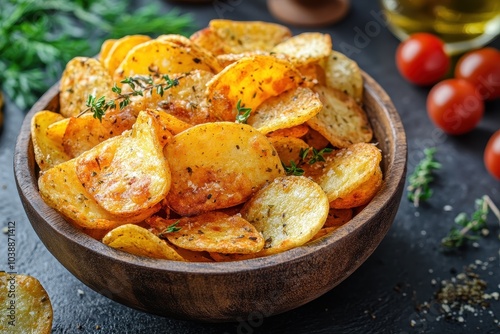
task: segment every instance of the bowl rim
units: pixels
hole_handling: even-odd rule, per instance
[[[364,81],[364,94],[369,94],[379,104],[383,106],[383,113],[391,125],[390,129],[393,140],[390,145],[392,154],[388,157],[387,152],[383,152],[384,157],[387,161],[387,168],[384,172],[383,186],[371,201],[347,223],[340,227],[335,233],[319,239],[305,246],[294,248],[284,252],[263,257],[237,261],[221,262],[185,262],[148,258],[127,253],[110,247],[84,233],[65,220],[62,215],[45,203],[38,192],[37,177],[30,131],[31,121],[35,113],[41,110],[50,110],[49,104],[59,93],[59,82],[55,83],[33,106],[24,118],[16,143],[14,154],[14,173],[19,194],[24,196],[29,202],[22,205],[28,206],[57,234],[85,248],[89,251],[115,262],[126,263],[133,266],[175,273],[187,273],[223,275],[263,269],[286,263],[300,262],[304,257],[330,247],[349,234],[361,229],[380,209],[387,206],[405,180],[407,157],[407,148],[406,135],[400,117],[385,90],[369,75],[365,72],[361,71]],[[373,211],[367,208],[376,208]]]

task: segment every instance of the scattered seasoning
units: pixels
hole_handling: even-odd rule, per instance
[[[441,168],[441,164],[434,159],[434,155],[436,152],[436,148],[426,148],[424,151],[424,157],[417,165],[413,173],[409,177],[409,185],[407,188],[407,198],[413,203],[415,207],[419,206],[420,202],[427,200],[432,196],[432,190],[429,185],[434,181],[433,172]]]
[[[80,289],[78,289],[77,292],[78,296],[81,297],[84,295],[84,291]]]

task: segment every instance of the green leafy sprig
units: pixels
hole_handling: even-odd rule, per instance
[[[164,13],[159,3],[150,3],[141,8],[136,8],[136,4],[131,0],[77,0],[73,1],[61,0],[2,0],[0,15],[0,89],[21,109],[25,109],[32,105],[40,95],[52,85],[60,75],[66,63],[75,56],[93,56],[98,53],[102,42],[109,38],[118,38],[131,34],[140,34],[157,35],[171,33],[188,35],[196,29],[191,15],[181,15],[175,10]]]
[[[158,237],[163,238],[164,238],[166,234],[171,233],[177,232],[181,230],[181,227],[178,227],[178,225],[180,221],[179,220],[174,223],[166,227],[163,231],[159,233]]]
[[[304,165],[307,164],[311,165],[315,163],[320,161],[325,162],[324,154],[330,153],[334,150],[331,148],[325,148],[318,150],[315,148],[308,148],[306,149],[300,149],[299,154],[299,161],[300,162],[296,163],[292,160],[290,161],[290,165],[287,165],[282,162],[284,168],[287,175],[291,175],[300,176],[304,174],[305,172],[303,168],[300,168]]]
[[[433,192],[429,185],[434,181],[433,172],[441,168],[441,164],[434,159],[434,155],[436,152],[436,148],[426,148],[424,151],[425,156],[417,165],[413,173],[409,177],[409,185],[407,188],[407,198],[413,203],[415,207],[419,206],[420,202],[427,200],[432,196]]]
[[[241,99],[237,101],[236,109],[237,113],[236,118],[236,122],[246,124],[251,113],[252,109],[250,108],[242,107],[241,104]]]
[[[87,108],[82,111],[78,116],[80,116],[88,112],[92,113],[94,118],[98,119],[101,121],[107,110],[116,108],[117,102],[121,110],[130,104],[132,96],[144,96],[145,93],[150,92],[155,92],[161,96],[163,96],[165,91],[179,84],[179,79],[183,77],[172,79],[167,75],[161,75],[155,74],[155,76],[151,75],[147,76],[140,76],[128,77],[121,81],[122,84],[130,85],[131,91],[126,93],[122,92],[122,88],[118,87],[116,84],[112,87],[112,91],[117,94],[116,98],[108,100],[103,96],[97,98],[93,94],[89,95],[86,104]],[[155,82],[154,77],[158,77],[162,78],[160,82]]]
[[[482,197],[475,200],[475,211],[469,218],[466,213],[463,212],[457,215],[455,219],[455,223],[459,227],[452,227],[447,236],[444,237],[441,242],[442,246],[447,250],[457,249],[466,245],[470,241],[478,240],[481,236],[485,236],[489,234],[489,229],[487,223],[488,215],[491,209],[500,224],[500,212],[489,196],[485,195]]]

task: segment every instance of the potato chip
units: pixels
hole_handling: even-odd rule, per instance
[[[62,144],[65,132],[68,124],[71,118],[63,118],[61,119],[48,125],[46,132],[48,137],[53,140]]]
[[[47,135],[47,130],[50,125],[58,122],[64,119],[62,115],[49,111],[38,111],[31,120],[31,134],[34,150],[35,160],[42,171],[50,168],[58,164],[69,160],[70,158],[64,151],[62,144],[62,142],[52,138]]]
[[[197,46],[183,46],[164,40],[152,40],[136,46],[130,50],[125,58],[121,63],[114,73],[113,78],[118,83],[127,77],[138,75],[148,75],[152,73],[157,73],[163,75],[171,75],[181,73],[186,73],[197,69],[215,73],[220,70],[220,66],[215,58]]]
[[[327,217],[329,208],[326,194],[316,183],[303,176],[287,176],[277,178],[254,195],[244,206],[241,213],[243,218],[253,224],[266,240],[264,248],[258,255],[268,255],[278,253],[304,244],[312,238],[322,227]]]
[[[308,88],[301,87],[297,87],[274,97],[271,97],[258,106],[255,110],[251,112],[250,116],[247,121],[247,124],[251,125],[264,134],[281,129],[288,128],[302,124],[319,113],[323,106],[317,94]]]
[[[330,54],[332,47],[332,43],[330,35],[316,32],[308,32],[296,35],[275,46],[271,51],[288,56],[291,62],[298,66],[308,64],[319,62],[325,58]]]
[[[244,58],[228,66],[214,77],[211,81],[207,83],[207,98],[210,105],[210,109],[213,114],[218,120],[233,121],[236,119],[236,107],[239,100],[241,107],[250,108],[254,110],[267,99],[273,96],[276,96],[286,91],[297,87],[301,81],[301,75],[289,62],[270,56],[265,56],[262,55]]]
[[[368,142],[372,139],[373,133],[372,129],[365,112],[352,98],[338,90],[322,86],[316,86],[315,91],[319,93],[320,98],[323,104],[323,109],[314,117],[307,121],[308,125],[320,133],[329,140],[332,145],[341,148],[347,147],[352,144],[362,142]]]
[[[115,215],[129,217],[148,211],[159,203],[166,195],[170,188],[170,170],[163,153],[163,147],[160,143],[163,131],[155,116],[147,112],[141,112],[131,132],[125,133],[113,140],[104,142],[79,156],[76,163],[76,171],[78,178],[86,190],[105,210]],[[166,130],[166,136],[170,135]]]
[[[325,157],[326,162],[320,162],[313,165],[304,165],[305,175],[310,177],[319,184],[326,193],[330,203],[337,200],[340,205],[329,205],[334,208],[349,208],[360,205],[364,202],[369,201],[380,186],[377,186],[380,178],[380,162],[382,158],[381,152],[375,145],[367,143],[358,143],[350,146],[327,155]],[[366,189],[362,186],[366,184],[374,188]],[[375,185],[373,180],[376,180]]]
[[[191,127],[192,125],[184,122],[180,120],[176,117],[169,114],[165,112],[156,110],[146,110],[153,114],[157,119],[162,126],[164,130],[168,131],[174,135],[175,135]],[[166,140],[171,137],[165,138],[161,137],[162,141],[161,145],[162,147],[166,144]]]
[[[104,65],[104,61],[108,56],[113,46],[117,41],[117,39],[107,39],[102,43],[100,51],[98,56],[98,60]]]
[[[249,125],[227,122],[219,122],[196,125],[174,136],[171,142],[166,145],[164,152],[171,168],[172,182],[171,189],[167,196],[167,200],[171,208],[176,212],[182,215],[190,215],[233,206],[244,202],[261,187],[275,178],[284,175],[284,171],[276,151],[265,136]]]
[[[309,243],[319,239],[327,235],[328,235],[338,229],[341,226],[334,226],[330,227],[324,227],[319,230],[308,242]]]
[[[103,60],[104,67],[107,69],[109,74],[113,76],[115,71],[119,66],[133,47],[151,40],[151,37],[144,35],[129,35],[121,38],[114,42],[109,51],[107,55]]]
[[[258,55],[271,55],[275,56],[275,55],[265,51],[248,51],[250,52],[237,53],[237,54],[233,53],[223,54],[218,55],[216,58],[220,65],[224,68],[235,62],[236,62],[243,58]]]
[[[276,150],[280,159],[284,164],[289,166],[292,160],[297,165],[301,159],[301,151],[309,148],[309,145],[302,140],[298,138],[292,137],[283,137],[273,136],[268,139]]]
[[[268,137],[274,137],[272,136],[283,137],[292,137],[299,138],[304,137],[308,133],[310,129],[308,125],[304,124],[300,124],[289,128],[278,129],[267,134]]]
[[[178,253],[163,240],[144,228],[133,224],[126,224],[115,228],[109,232],[103,237],[102,242],[110,247],[121,250],[128,253],[140,256],[161,259],[180,261],[184,260]]]
[[[64,117],[78,116],[83,110],[87,109],[86,103],[89,95],[92,95],[98,98],[102,96],[107,98],[113,95],[111,90],[113,86],[113,80],[109,73],[99,61],[93,58],[80,57],[76,57],[68,62],[62,74],[60,85],[60,112]]]
[[[238,261],[256,258],[259,257],[258,254],[254,253],[250,254],[228,254],[211,252],[209,254],[212,259],[217,262],[227,262]]]
[[[220,19],[215,19],[210,21],[209,28],[194,34],[191,38],[195,43],[205,48],[215,55],[231,53],[239,53],[257,51],[270,51],[277,44],[287,39],[292,35],[290,30],[285,26],[273,23],[257,21],[235,21]]]
[[[102,122],[95,118],[90,114],[85,114],[79,117],[73,117],[69,118],[64,132],[62,144],[65,153],[72,158],[76,157],[89,150],[112,136],[109,129],[104,126]]]
[[[363,80],[361,72],[356,62],[339,52],[332,50],[324,65],[325,70],[326,86],[340,90],[353,98],[358,104],[362,104],[363,96]]]
[[[308,129],[310,130],[306,133],[302,139],[311,147],[316,148],[314,149],[320,150],[328,146],[330,143],[322,134],[315,130],[311,128]]]
[[[4,272],[0,272],[0,306],[2,310],[2,317],[0,317],[0,333],[23,334],[29,333],[44,334],[50,334],[52,330],[53,314],[53,310],[49,296],[39,281],[39,280],[31,276]]]
[[[230,216],[220,212],[210,212],[197,216],[180,218],[175,226],[180,230],[169,233],[165,233],[165,237],[173,244],[181,248],[196,251],[204,251],[222,253],[237,253],[242,254],[255,253],[261,250],[264,245],[264,240],[261,234],[255,229],[253,225],[238,215]]]
[[[324,227],[329,227],[340,226],[348,222],[353,216],[353,210],[351,209],[340,209],[330,208],[328,215],[328,216],[325,222]]]
[[[130,223],[136,223],[142,221],[156,212],[162,207],[159,204],[136,216],[130,217],[119,217],[111,214],[102,208],[85,189],[78,179],[76,172],[76,159],[72,159],[45,171],[38,179],[38,183],[40,194],[45,203],[59,212],[69,220],[80,227],[92,229],[110,229],[123,224]]]

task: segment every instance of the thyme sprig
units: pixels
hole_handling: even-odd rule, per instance
[[[236,118],[236,122],[246,124],[251,113],[252,109],[250,108],[242,107],[241,104],[241,99],[237,101],[236,109],[237,113]]]
[[[165,91],[175,86],[179,85],[179,80],[183,76],[173,79],[172,79],[167,75],[160,75],[156,73],[153,75],[128,77],[121,81],[122,84],[126,84],[131,88],[131,92],[123,92],[122,89],[115,84],[112,88],[112,90],[118,97],[108,100],[107,101],[105,95],[98,98],[94,94],[89,95],[86,104],[87,108],[82,111],[78,116],[80,116],[88,112],[92,113],[94,118],[99,119],[102,123],[102,118],[108,109],[115,109],[118,102],[120,110],[131,104],[131,96],[144,96],[145,93],[150,92],[155,92],[161,96],[163,96]],[[161,78],[160,82],[154,82],[156,77]]]
[[[333,148],[325,148],[318,150],[315,148],[308,148],[306,149],[300,149],[299,154],[299,161],[300,162],[296,163],[292,160],[290,161],[290,165],[287,165],[282,162],[284,168],[287,175],[291,175],[300,176],[304,174],[305,172],[303,168],[300,168],[304,165],[307,164],[311,165],[319,161],[325,162],[324,154],[331,153],[333,150]],[[312,156],[310,156],[311,154],[312,151]]]
[[[481,236],[485,236],[489,234],[489,229],[487,223],[488,214],[491,210],[497,218],[500,226],[500,212],[489,196],[485,195],[480,198],[475,200],[475,211],[470,218],[463,212],[457,215],[455,219],[455,223],[459,227],[452,227],[447,235],[442,239],[441,244],[445,249],[450,250],[465,246],[468,242],[478,240]]]
[[[432,196],[433,192],[429,185],[434,181],[433,172],[441,168],[441,164],[434,159],[434,155],[436,152],[436,148],[426,148],[424,151],[425,156],[417,165],[413,173],[409,177],[409,185],[407,188],[407,198],[413,203],[415,207],[419,206],[420,202],[427,200]]]
[[[171,233],[177,232],[181,230],[181,227],[178,227],[178,225],[180,221],[179,220],[174,223],[166,227],[163,231],[159,233],[158,237],[163,238],[164,238],[166,234]]]

